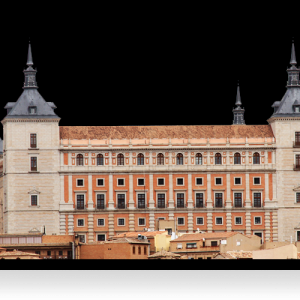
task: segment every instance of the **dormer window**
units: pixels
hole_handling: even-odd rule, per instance
[[[29,114],[36,114],[37,112],[37,107],[35,106],[29,106]]]
[[[294,100],[296,101],[293,103],[293,109],[295,113],[300,113],[300,102],[298,100]]]

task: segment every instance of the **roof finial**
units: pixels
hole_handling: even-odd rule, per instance
[[[239,86],[239,82],[238,80],[237,88],[237,92],[236,101],[235,105],[238,106],[242,105],[241,100]]]
[[[291,65],[295,65],[297,64],[296,59],[295,53],[294,40],[292,40],[292,46],[291,55],[291,59],[290,63]]]
[[[27,64],[28,66],[32,66],[33,65],[32,56],[31,49],[30,38],[29,40],[29,46],[28,51]]]

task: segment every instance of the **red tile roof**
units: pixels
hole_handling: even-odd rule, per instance
[[[240,233],[236,232],[214,232],[212,233],[201,233],[189,234],[185,234],[180,237],[179,237],[176,239],[171,241],[171,242],[190,241],[198,241],[204,239],[202,238],[209,239],[216,239],[221,238],[219,239],[226,238]]]
[[[127,232],[119,234],[115,236],[113,236],[113,238],[117,238],[124,237],[125,234],[126,236],[127,237],[138,237],[139,234],[143,236],[150,237],[157,236],[155,235],[161,234],[165,234],[168,232],[166,231],[144,231],[142,232]]]
[[[115,139],[132,138],[130,139],[139,138],[227,138],[243,138],[241,137],[255,138],[274,137],[272,130],[270,125],[171,125],[167,126],[59,126],[60,134],[60,139]]]

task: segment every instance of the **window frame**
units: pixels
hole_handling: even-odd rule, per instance
[[[203,186],[204,185],[203,181],[204,183],[204,178],[202,177],[195,177],[195,185],[198,186]],[[197,183],[197,179],[201,179],[202,183],[200,184]]]
[[[40,195],[36,194],[30,194],[30,206],[33,207],[39,207],[39,197],[38,196]],[[37,204],[36,205],[32,205],[32,200],[33,202],[32,196],[36,196],[36,202]]]
[[[83,218],[78,218],[77,221],[77,227],[85,227],[85,219]],[[79,225],[79,221],[83,221],[83,225]]]
[[[103,166],[104,164],[104,155],[102,153],[98,153],[96,157],[96,166]],[[102,160],[102,163],[97,163],[100,162],[101,162]]]
[[[76,166],[84,166],[84,158],[83,154],[79,153],[76,155]],[[82,164],[79,163],[82,162]]]
[[[260,153],[256,152],[254,153],[253,153],[252,158],[252,162],[253,166],[255,164],[261,164],[261,157]],[[258,158],[258,163],[257,161]]]
[[[98,236],[104,236],[104,241],[106,241],[106,234],[104,233],[98,233],[97,232],[96,237],[97,242],[101,242],[102,240],[99,241]]]
[[[195,191],[195,208],[205,208],[205,195],[204,191]],[[197,206],[197,194],[202,194],[203,196],[202,195],[203,206]]]
[[[83,209],[83,211],[86,207],[86,194],[79,191],[79,192],[75,194],[76,198],[75,196],[76,203],[75,204],[76,209],[82,210]],[[84,208],[79,208],[78,205],[78,200],[82,200],[82,199],[78,199],[78,196],[83,196],[83,207]]]
[[[176,186],[185,186],[185,182],[184,177],[176,177]],[[178,184],[178,180],[182,180],[182,184]]]
[[[223,222],[223,217],[218,216],[216,217],[215,218],[215,225],[224,225]],[[218,224],[217,222],[217,219],[221,219],[222,223],[221,221],[221,224]]]
[[[118,153],[117,156],[117,166],[120,166],[125,165],[125,157],[123,153]]]
[[[97,218],[97,227],[104,227],[105,225],[105,218]],[[103,220],[103,225],[99,225],[99,220]]]
[[[138,218],[138,226],[142,226],[145,227],[146,225],[146,218],[145,217],[143,218]],[[140,220],[144,220],[144,224],[140,224]]]
[[[196,153],[195,156],[195,165],[202,165],[203,163],[203,157],[201,153]],[[198,163],[197,164],[197,160],[199,162],[200,159],[200,163]]]
[[[78,237],[78,241],[82,243],[86,243],[86,234],[84,233],[79,232],[81,233],[77,233]],[[84,242],[81,242],[80,240],[80,236],[83,236],[84,238]]]
[[[222,165],[222,157],[221,153],[217,152],[219,153],[215,153],[214,158],[214,164],[217,165]]]
[[[253,205],[251,206],[256,207],[260,207],[258,208],[262,207],[263,204],[262,193],[261,191],[253,191],[252,193],[252,197]],[[255,206],[255,194],[260,194],[260,206]]]
[[[234,155],[234,165],[241,165],[241,154],[239,152],[235,152]],[[238,159],[239,162],[236,163],[236,159]]]
[[[185,224],[185,217],[177,217],[177,226],[184,226]],[[183,223],[181,224],[179,224],[179,219],[183,219]]]
[[[243,193],[239,191],[237,192],[233,192],[233,201],[234,207],[238,208],[242,208],[244,207],[243,204]],[[241,195],[241,200],[240,198],[241,204],[241,206],[236,206],[236,196],[234,195],[239,194]]]
[[[176,208],[185,208],[186,206],[186,202],[185,204],[186,198],[185,192],[180,191],[176,191],[175,193],[176,201]],[[183,206],[178,206],[178,194],[182,194],[183,196]]]
[[[29,159],[30,167],[30,171],[33,172],[37,172],[38,170],[38,157],[36,156],[30,156],[30,161]],[[33,159],[35,159],[35,165],[37,166],[33,167],[33,165],[32,165],[34,161]]]
[[[156,207],[159,208],[166,208],[166,193],[164,192],[157,192],[156,195]],[[159,206],[159,199],[158,195],[164,195],[164,206],[162,207]]]
[[[148,193],[144,192],[146,193],[142,192],[137,192],[136,195],[136,205],[137,203],[136,208],[139,209],[143,209],[147,208],[147,198],[146,194]],[[144,195],[144,207],[139,207],[139,195]]]
[[[164,158],[165,158],[163,154],[164,153],[158,153],[156,157],[156,161],[157,159],[156,164],[157,165],[164,165]]]
[[[300,192],[295,192],[295,202],[296,204],[300,204]],[[299,201],[297,201],[297,193],[299,196]]]
[[[204,217],[196,217],[196,225],[204,225]],[[198,223],[198,219],[202,219],[202,223]]]
[[[253,185],[261,185],[261,176],[255,176],[257,177],[253,177]],[[255,183],[255,179],[259,178],[257,179],[259,179],[259,183]]]
[[[125,226],[126,222],[125,223],[125,218],[117,218],[117,226]],[[119,224],[120,220],[124,220],[124,224],[122,225]]]
[[[37,133],[30,133],[29,144],[30,142],[30,147],[29,148],[33,149],[37,149],[38,148],[37,141]],[[33,143],[32,145],[32,136],[32,135],[35,135],[35,142],[35,147],[33,147],[31,146],[34,145]]]
[[[262,216],[254,216],[253,219],[253,224],[256,225],[262,225]],[[260,219],[260,223],[256,223],[256,218],[259,218]]]
[[[95,202],[96,209],[105,209],[106,207],[106,193],[100,192],[96,192],[95,198],[96,204]],[[103,202],[103,208],[99,208],[102,206],[100,204],[98,208],[98,200],[101,200],[99,201],[103,200],[104,204]],[[98,195],[103,195],[103,198],[105,199],[98,199]]]
[[[182,153],[177,153],[176,158],[176,165],[184,165],[184,157]]]
[[[242,177],[234,177],[234,185],[240,185],[238,186],[242,185]],[[236,179],[240,179],[240,183],[236,183]]]
[[[223,178],[221,177],[215,177],[215,185],[220,186],[224,185],[223,184]],[[221,179],[221,183],[219,184],[217,184],[217,179]]]
[[[236,216],[234,217],[235,225],[240,226],[238,225],[243,225],[243,218],[240,216]],[[240,218],[241,222],[242,223],[237,223],[236,220],[238,218]]]
[[[121,186],[124,187],[125,185],[125,178],[117,178],[117,186]],[[123,180],[123,184],[120,185],[119,182],[119,180]]]
[[[222,191],[214,191],[214,208],[223,208],[224,206],[224,192]],[[216,194],[221,194],[222,196],[222,206],[216,206]]]
[[[96,185],[97,187],[101,187],[105,186],[105,178],[96,178]],[[98,180],[103,180],[103,185],[99,185],[98,183]]]
[[[85,186],[84,183],[84,178],[76,178],[76,187],[84,187]],[[82,185],[78,185],[78,181],[81,180],[82,180],[83,184]]]
[[[157,186],[165,186],[165,178],[163,177],[159,177],[161,178],[157,178]],[[163,184],[159,184],[159,179],[162,179],[163,180]]]
[[[127,205],[126,200],[127,196],[126,198],[126,192],[116,192],[116,209],[126,209]],[[119,208],[119,204],[118,201],[119,203],[118,195],[124,195],[124,208]]]
[[[146,165],[144,163],[145,159],[144,158],[144,154],[143,153],[139,153],[137,156],[137,165]]]
[[[145,186],[145,178],[137,178],[137,186]],[[143,184],[139,184],[139,180],[143,180]]]

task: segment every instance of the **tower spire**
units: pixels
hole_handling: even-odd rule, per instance
[[[32,55],[31,48],[30,39],[29,42],[28,52],[27,61],[27,66],[32,66],[33,64]]]
[[[28,67],[27,69],[23,71],[25,76],[25,80],[24,84],[23,89],[37,89],[36,74],[37,71],[36,70],[32,68],[33,63],[32,56],[31,45],[29,40],[28,54],[27,57],[27,63],[26,63]]]
[[[234,117],[233,124],[236,125],[244,125],[245,123],[244,116],[244,112],[245,110],[240,106],[242,105],[241,100],[239,84],[238,82],[237,89],[236,101],[235,105],[238,106],[234,109],[233,110]]]
[[[288,76],[287,88],[288,87],[300,87],[299,77],[299,73],[300,69],[297,68],[296,63],[297,65],[295,51],[294,41],[292,41],[291,58],[290,62],[291,66],[288,70],[287,68]]]

